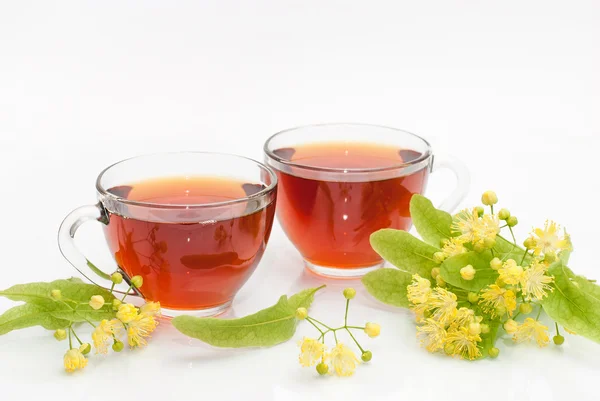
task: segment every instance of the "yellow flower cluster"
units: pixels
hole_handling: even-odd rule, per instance
[[[300,343],[300,352],[299,361],[302,367],[307,367],[314,366],[318,364],[317,368],[320,373],[323,369],[326,374],[329,370],[329,363],[338,376],[352,376],[360,361],[351,349],[340,342],[328,353],[326,347],[322,342],[312,338],[305,337]]]
[[[497,234],[500,232],[499,220],[497,215],[492,215],[486,214],[481,217],[476,207],[470,210],[466,209],[457,214],[454,219],[451,230],[459,235],[455,239],[463,244],[469,243],[477,248],[488,249],[494,246]]]
[[[431,289],[431,282],[415,273],[412,283],[407,287],[407,296],[419,324],[417,328],[417,336],[420,340],[421,345],[430,352],[443,351],[450,355],[471,359],[475,359],[481,356],[481,352],[477,344],[482,341],[480,336],[482,316],[476,316],[473,310],[465,307],[457,308],[457,296],[452,292],[440,287]]]

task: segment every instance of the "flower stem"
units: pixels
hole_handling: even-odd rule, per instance
[[[309,319],[321,325],[331,331],[334,331],[334,329],[316,319],[311,317],[307,317],[307,319]]]
[[[362,354],[364,351],[360,344],[358,342],[353,335],[350,330],[346,327],[346,330],[354,341],[360,350]]]
[[[559,335],[560,335],[559,328],[557,322],[555,321],[556,334]]]
[[[350,300],[348,298],[346,301],[345,316],[344,321],[344,325],[347,326],[347,321],[349,305]]]
[[[536,317],[536,321],[538,320],[541,314],[543,306],[542,308],[542,306],[541,304],[538,312],[538,313]]]
[[[124,302],[125,299],[133,287],[133,285],[132,283],[124,294],[121,300],[121,302]]]
[[[491,213],[491,215],[494,215],[494,206],[492,205],[490,205]]]
[[[112,294],[115,286],[115,283],[113,282],[110,289],[110,293]]]
[[[365,328],[366,327],[352,326],[346,326],[345,328],[349,329],[353,329],[364,330]]]
[[[306,320],[318,330],[321,334],[322,335],[324,334],[323,330],[314,323],[310,317],[307,317]]]
[[[335,330],[332,330],[334,335],[334,338],[337,346],[338,342],[337,335]]]
[[[83,344],[79,337],[77,335],[75,331],[72,327],[71,325],[70,330],[75,337],[81,346]]]
[[[71,328],[71,324],[68,329],[69,343],[69,349],[72,349],[73,348],[72,345]]]
[[[525,250],[525,251],[521,260],[519,264],[520,265],[522,265],[525,259],[525,258],[528,254],[529,248],[528,248],[526,249]]]
[[[513,240],[515,247],[516,245],[516,240],[512,227],[509,226],[509,229],[511,233]]]

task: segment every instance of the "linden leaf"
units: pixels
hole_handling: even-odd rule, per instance
[[[410,306],[407,296],[407,286],[412,282],[412,274],[395,269],[384,268],[369,273],[362,278],[362,282],[369,293],[378,300],[389,305],[407,308]]]
[[[412,196],[410,203],[410,214],[414,225],[417,231],[426,243],[438,247],[443,239],[450,238],[452,235],[451,231],[452,217],[449,213],[435,208],[430,200],[420,194],[416,194]]]
[[[406,231],[390,229],[382,229],[372,234],[370,238],[370,242],[373,249],[384,259],[401,270],[411,273],[416,273],[425,278],[431,279],[431,269],[438,266],[432,258],[433,254],[440,250],[414,237]]]
[[[561,325],[578,334],[600,343],[600,287],[581,276],[577,276],[560,261],[549,267],[549,274],[554,276],[555,290],[541,301],[544,309],[549,316]]]
[[[186,335],[200,340],[214,346],[231,348],[272,346],[289,340],[294,335],[298,321],[295,317],[295,312],[298,307],[308,308],[311,304],[315,294],[321,287],[302,291],[288,299],[285,295],[280,297],[276,304],[246,317],[235,319],[201,318],[183,315],[173,318],[171,322],[176,329]]]
[[[43,306],[34,304],[23,304],[10,309],[0,316],[0,336],[14,330],[26,328],[38,325],[50,330],[54,330],[67,327],[70,323],[70,320],[59,319],[53,316],[52,311]],[[57,303],[55,306],[60,307]]]
[[[454,286],[470,291],[477,292],[488,285],[494,283],[499,274],[490,267],[490,259],[483,254],[479,254],[475,252],[467,252],[467,253],[456,255],[445,260],[440,267],[440,275],[446,282]],[[476,272],[475,277],[471,280],[464,280],[460,274],[460,270],[467,265],[472,265]]]

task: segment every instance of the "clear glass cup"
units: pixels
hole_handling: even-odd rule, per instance
[[[255,270],[262,256],[270,236],[275,210],[277,179],[273,171],[259,162],[239,156],[213,153],[187,152],[158,154],[137,157],[119,162],[103,170],[96,180],[97,204],[78,208],[66,217],[59,230],[58,242],[63,255],[84,277],[93,282],[90,273],[108,281],[111,275],[92,264],[75,246],[74,237],[79,227],[86,221],[94,220],[102,223],[109,247],[118,265],[116,270],[123,275],[128,285],[133,275],[141,275],[144,281],[141,288],[130,294],[161,303],[164,315],[171,316],[184,312],[202,316],[211,316],[223,312],[231,303],[235,295]],[[180,183],[183,198],[134,199],[132,195],[145,182],[158,183],[156,189],[162,191],[174,182]],[[211,202],[210,198],[187,198],[186,195],[207,192],[197,184],[204,181],[218,185],[222,183],[237,195]],[[213,191],[217,187],[206,184]],[[209,199],[200,203],[197,199]]]
[[[302,255],[308,268],[318,274],[333,277],[359,277],[383,265],[383,260],[372,249],[369,242],[370,234],[382,228],[409,230],[411,226],[409,203],[413,193],[424,193],[430,172],[442,168],[450,168],[457,176],[457,187],[441,205],[441,209],[452,211],[466,195],[469,184],[468,170],[459,161],[434,155],[429,143],[419,136],[394,128],[363,124],[322,124],[289,129],[271,136],[264,145],[265,163],[274,169],[279,179],[277,217],[290,240]],[[353,154],[363,154],[364,160],[344,158]],[[382,151],[388,158],[378,158]]]

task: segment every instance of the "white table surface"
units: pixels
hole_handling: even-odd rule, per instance
[[[482,191],[492,187],[520,221],[519,236],[551,217],[568,227],[575,245],[571,268],[598,279],[598,156],[600,149],[600,3],[596,1],[384,1],[363,2],[341,1],[136,1],[0,1],[0,208],[2,212],[0,289],[18,283],[67,277],[76,273],[60,256],[54,236],[62,219],[71,209],[94,201],[94,177],[104,166],[131,155],[167,150],[227,151],[261,159],[261,144],[272,132],[302,124],[335,121],[369,122],[403,128],[428,138],[436,151],[452,153],[468,163],[472,173],[472,190],[464,205],[476,203]],[[383,331],[377,340],[363,339],[374,354],[372,363],[357,370],[355,377],[322,379],[298,365],[296,340],[313,331],[303,324],[293,341],[267,350],[218,350],[182,336],[167,323],[161,324],[147,349],[92,359],[84,372],[69,376],[61,367],[65,344],[56,342],[49,332],[35,328],[0,336],[0,392],[2,400],[117,399],[305,400],[309,399],[376,400],[597,400],[600,369],[600,345],[569,335],[563,347],[514,347],[509,340],[499,340],[500,358],[471,363],[429,354],[418,347],[411,313],[383,306],[370,299],[357,281],[358,294],[351,310],[352,322],[378,321]],[[235,301],[231,315],[242,316],[274,303],[279,296],[321,282],[303,271],[301,260],[277,224],[262,263]],[[348,283],[337,281],[317,296],[312,313],[329,321],[342,318],[343,299],[339,293]],[[85,225],[78,239],[91,257],[104,266],[113,266],[97,225]],[[427,193],[438,202],[453,186],[451,174],[432,176]],[[0,312],[14,304],[0,298]]]

